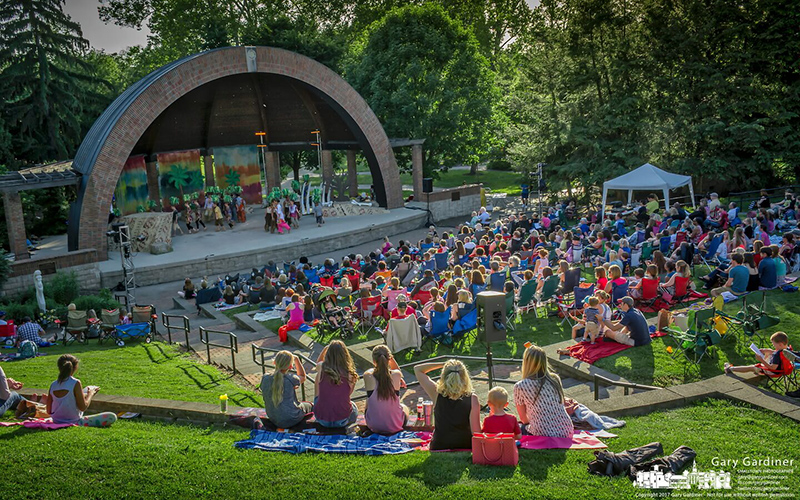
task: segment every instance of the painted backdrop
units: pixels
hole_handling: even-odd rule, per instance
[[[178,197],[183,203],[183,195],[201,191],[204,189],[204,178],[201,166],[199,149],[157,154],[160,191],[163,205],[168,206],[170,197]]]
[[[148,190],[145,156],[143,155],[129,157],[124,166],[115,191],[116,205],[117,209],[124,215],[135,213],[140,205],[146,208],[146,205],[149,197]]]
[[[216,185],[223,188],[233,185],[238,185],[242,187],[242,195],[247,203],[260,205],[262,201],[260,170],[258,158],[258,148],[254,144],[244,146],[218,147],[213,149]]]

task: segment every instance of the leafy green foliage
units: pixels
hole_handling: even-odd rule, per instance
[[[58,271],[54,277],[46,283],[44,288],[46,297],[52,298],[57,303],[67,305],[75,301],[79,294],[79,287],[75,271]]]
[[[382,123],[389,136],[425,139],[425,167],[428,172],[442,164],[449,165],[464,161],[474,162],[488,150],[496,91],[493,82],[494,76],[472,33],[447,15],[440,6],[429,4],[420,7],[410,6],[391,11],[381,20],[373,24],[354,46],[346,77],[367,101]]]
[[[11,270],[11,266],[9,261],[7,258],[7,253],[0,247],[0,290],[8,279],[10,275]]]

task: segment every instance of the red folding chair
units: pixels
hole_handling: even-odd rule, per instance
[[[672,299],[674,303],[680,302],[684,300],[688,297],[691,292],[689,285],[691,281],[691,277],[682,277],[676,276],[674,281],[675,287],[674,293]]]
[[[360,298],[360,306],[356,313],[359,319],[356,329],[359,335],[367,335],[371,330],[376,330],[381,321],[385,315],[381,302],[382,296],[370,296]]]
[[[659,280],[643,278],[642,280],[640,289],[642,294],[640,298],[636,299],[637,303],[641,306],[650,306],[654,305],[659,296],[658,292]]]

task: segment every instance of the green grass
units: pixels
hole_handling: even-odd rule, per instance
[[[520,451],[520,465],[514,469],[472,465],[469,453],[441,453],[413,452],[405,455],[373,457],[314,454],[294,455],[234,449],[233,442],[248,437],[246,430],[217,430],[134,421],[121,421],[107,429],[70,428],[49,433],[21,428],[0,428],[0,438],[14,448],[2,458],[6,470],[20,472],[3,485],[3,498],[264,498],[266,491],[272,498],[453,498],[464,499],[539,498],[580,500],[636,498],[637,491],[626,478],[608,478],[589,475],[585,465],[594,457],[591,451],[572,450]],[[629,418],[627,427],[613,431],[620,437],[606,441],[611,451],[617,452],[659,440],[667,454],[682,444],[696,449],[699,470],[721,469],[712,465],[712,458],[773,457],[800,460],[800,452],[794,444],[800,439],[800,428],[778,415],[720,401],[711,401],[686,408]],[[787,473],[780,485],[794,491],[800,486],[800,475]],[[740,478],[732,467],[728,467],[735,492]]]
[[[687,369],[682,357],[674,358],[667,351],[668,346],[675,348],[675,342],[667,337],[655,338],[650,345],[629,349],[618,354],[598,361],[595,366],[622,376],[634,382],[662,386],[667,386],[692,382],[724,373],[723,366],[726,361],[738,365],[748,365],[756,362],[749,348],[750,342],[757,342],[756,338],[743,340],[740,336],[727,338],[715,350],[715,356],[711,358],[704,358],[698,366]],[[776,331],[783,331],[789,334],[791,343],[797,345],[798,339],[794,338],[800,330],[800,317],[798,316],[797,295],[776,290],[767,292],[767,312],[781,318],[781,324],[759,332],[766,342],[760,347],[771,347],[768,340],[769,336]],[[723,311],[731,316],[740,310],[742,302],[740,300],[726,304]],[[749,296],[753,301],[760,298],[760,293],[754,293]]]
[[[42,349],[47,355],[27,360],[3,364],[4,370],[9,377],[24,382],[26,387],[46,390],[58,375],[56,364],[59,355],[67,353],[75,355],[80,361],[79,370],[76,376],[85,385],[99,385],[103,394],[197,402],[215,403],[219,394],[227,393],[233,405],[260,406],[262,402],[260,396],[237,385],[230,376],[211,366],[198,362],[192,355],[182,352],[177,346],[159,342],[148,344],[141,342],[129,342],[124,348],[113,345],[98,345],[94,340],[88,345],[73,344],[65,347],[61,345]]]

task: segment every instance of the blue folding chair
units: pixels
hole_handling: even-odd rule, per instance
[[[504,285],[506,280],[506,273],[498,272],[499,273],[494,273],[489,276],[490,279],[489,286],[490,291],[503,292]]]
[[[448,345],[452,344],[452,336],[449,325],[452,305],[443,312],[438,312],[431,309],[430,316],[430,331],[426,332],[423,341],[423,343],[428,340]]]
[[[723,239],[722,236],[716,236],[710,243],[708,249],[705,254],[701,254],[701,259],[710,270],[713,266],[710,264],[718,265],[721,263],[719,259],[716,255],[720,245]]]
[[[477,318],[478,314],[477,307],[473,304],[470,310],[464,314],[461,318],[455,321],[452,330],[452,336],[455,341],[463,342],[471,332],[477,332]]]
[[[612,304],[615,308],[617,306],[618,300],[628,295],[628,283],[618,285],[612,284]]]
[[[309,283],[320,283],[320,280],[317,269],[312,268],[312,269],[305,270],[304,273]]]
[[[473,298],[473,302],[476,300],[477,294],[486,290],[486,285],[471,284],[469,288]]]
[[[420,252],[423,253],[424,253],[433,248],[433,244],[432,243],[428,244],[426,243],[424,243],[420,245]]]
[[[670,236],[660,237],[659,244],[659,249],[665,256],[669,255],[672,244]]]
[[[431,260],[423,261],[422,265],[422,269],[423,271],[428,270],[435,271],[436,269],[436,261],[433,259],[429,259]]]
[[[435,270],[439,271],[444,270],[448,268],[448,255],[445,253],[438,253],[434,255],[434,260]]]

